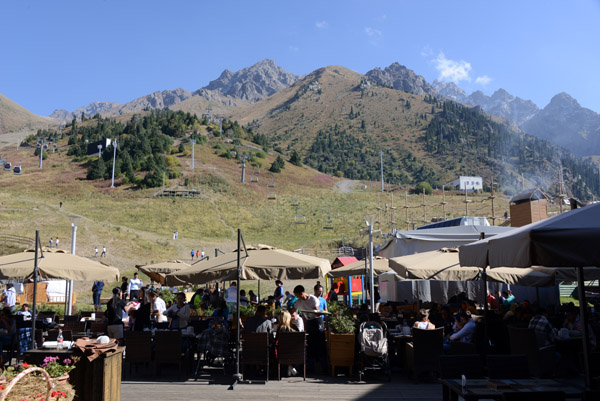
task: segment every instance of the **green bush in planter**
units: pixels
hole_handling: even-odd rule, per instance
[[[332,303],[328,306],[328,310],[332,313],[328,317],[328,322],[332,333],[341,334],[354,334],[356,329],[356,319],[353,314],[350,308],[344,304]]]

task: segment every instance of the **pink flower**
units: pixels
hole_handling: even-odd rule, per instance
[[[67,364],[72,364],[73,361],[71,359],[67,358],[63,360],[63,363],[69,365]]]

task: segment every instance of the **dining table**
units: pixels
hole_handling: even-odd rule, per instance
[[[565,383],[552,379],[543,379],[533,378],[531,379],[466,379],[464,387],[461,379],[445,379],[441,380],[442,386],[442,399],[445,401],[457,401],[461,398],[466,401],[470,401],[483,399],[502,400],[504,392],[517,392],[532,393],[546,391],[560,391],[565,393],[565,398],[570,399],[581,399],[584,388],[567,383]]]

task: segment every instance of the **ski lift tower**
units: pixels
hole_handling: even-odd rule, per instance
[[[241,178],[241,183],[244,184],[245,182],[245,174],[246,164],[246,160],[250,158],[250,155],[238,153],[237,156],[241,158],[242,171]]]

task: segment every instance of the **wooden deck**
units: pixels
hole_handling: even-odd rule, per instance
[[[308,400],[312,401],[323,400],[402,400],[437,401],[442,399],[442,385],[434,382],[430,383],[415,383],[404,378],[396,377],[390,382],[380,382],[375,380],[367,382],[356,382],[343,377],[324,377],[317,379],[309,378],[305,381],[300,378],[284,378],[280,381],[270,381],[266,384],[240,384],[233,390],[228,390],[228,384],[209,384],[205,382],[191,380],[178,382],[168,381],[153,382],[143,381],[122,381],[121,400],[137,399],[148,400],[232,400],[243,401],[286,400]]]

